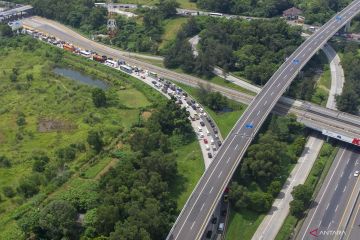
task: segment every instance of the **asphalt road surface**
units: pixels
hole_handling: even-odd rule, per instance
[[[359,178],[354,177],[354,171],[360,167],[360,160],[359,149],[351,146],[342,146],[339,151],[321,188],[308,214],[296,239],[308,240],[309,239],[329,239],[329,234],[333,231],[339,231],[339,225],[344,223],[346,216],[346,210],[350,208],[349,204],[350,200],[354,196],[354,188]],[[358,238],[349,238],[353,240],[359,239],[360,235]],[[338,235],[345,234],[340,231]],[[335,237],[335,234],[330,238]],[[309,232],[313,231],[312,234]]]
[[[203,175],[172,228],[168,236],[168,240],[195,240],[200,239],[221,196],[252,140],[266,118],[281,96],[300,70],[321,47],[343,26],[360,11],[360,0],[356,0],[330,20],[299,47],[275,73],[251,103],[243,115],[236,124],[211,164]]]
[[[173,71],[166,69],[144,62],[145,56],[149,60],[159,60],[154,56],[146,56],[133,53],[129,53],[112,48],[90,40],[82,36],[61,24],[50,20],[38,17],[32,17],[23,20],[24,25],[56,37],[59,39],[69,42],[80,48],[92,50],[100,54],[117,59],[124,59],[128,64],[137,66],[150,71],[155,72],[161,77],[195,87],[197,87],[201,84],[210,86],[213,91],[217,91],[231,99],[247,104],[253,100],[253,96],[239,92],[235,90],[220,86],[189,75],[177,73]],[[285,114],[290,111],[298,116],[298,120],[310,127],[319,130],[325,129],[332,131],[351,137],[357,137],[360,132],[360,127],[354,123],[360,124],[360,118],[356,116],[337,112],[312,104],[301,101],[296,101],[282,97],[276,106],[275,111]],[[142,61],[135,59],[141,57]]]

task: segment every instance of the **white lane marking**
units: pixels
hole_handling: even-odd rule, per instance
[[[273,91],[271,94],[271,97],[274,93]]]
[[[220,178],[222,174],[223,171],[222,170],[218,176],[218,178]]]
[[[212,192],[214,187],[212,187],[209,192],[210,195],[211,193]]]
[[[190,229],[192,229],[196,221],[194,221],[193,224],[192,224]]]
[[[331,203],[328,203],[326,209],[324,210],[327,210],[330,204]]]
[[[280,83],[276,86],[278,87],[282,84]]]
[[[205,203],[203,203],[200,209],[201,212],[203,208]]]
[[[335,188],[335,191],[338,187],[338,183]]]
[[[259,110],[257,114],[257,117],[259,115],[261,111]]]
[[[345,186],[343,190],[344,193],[345,191],[347,186]]]
[[[330,177],[330,178],[325,188],[323,193],[318,202],[321,203],[322,200],[325,194],[326,192],[327,194],[327,190],[337,169],[341,161],[339,160],[331,176]],[[301,239],[303,240],[305,237],[306,235],[307,237],[308,230],[310,226],[310,224],[306,227],[306,231],[305,229],[304,234]],[[316,208],[311,218],[309,223],[312,223],[314,216],[316,215],[317,211],[320,208]],[[340,156],[340,159],[342,159],[342,157],[346,151],[343,149],[342,149],[343,151]]]
[[[285,74],[284,78],[287,78],[288,74]]]
[[[251,116],[253,112],[261,101],[266,95],[270,88],[271,89],[273,85],[277,81],[274,81],[265,92],[265,93],[261,98],[260,100],[256,101],[255,102],[255,97],[249,106],[255,105],[248,115],[243,123],[239,127],[239,131],[242,129],[246,122]],[[329,26],[324,26],[324,29],[321,29],[321,31],[317,31],[310,40],[306,42],[305,40],[303,47],[303,48],[300,52],[296,54],[296,50],[290,57],[293,55],[296,57],[303,52],[306,48],[306,46],[310,45],[315,39],[317,35],[317,37],[323,33],[328,27]],[[209,178],[206,180],[205,184],[201,190],[200,189],[200,193],[198,196],[195,200],[195,204],[197,202],[204,190],[207,184],[218,167],[221,161],[218,161],[213,170],[210,174]],[[187,214],[184,221],[179,230],[178,234],[174,235],[176,240],[178,236],[187,221],[188,218],[190,214]],[[280,72],[278,76],[281,76],[284,71],[289,67],[289,65],[285,66],[286,62],[285,62],[280,66],[279,71],[285,65],[284,69]],[[235,139],[233,138],[228,146],[222,154],[223,155],[219,158],[221,159],[227,151],[231,144]],[[190,212],[191,212],[195,205],[194,203],[192,207],[191,206]],[[234,127],[232,130],[233,131],[237,125],[236,123]],[[177,220],[174,225],[178,222],[179,218],[178,216]],[[211,210],[213,208],[214,204],[211,206]],[[182,211],[179,216],[181,216],[183,211]],[[359,3],[354,4],[358,6]],[[239,123],[242,118],[238,120]],[[205,176],[205,172],[203,176],[204,178]],[[199,184],[194,188],[196,189],[198,185]],[[186,206],[188,202],[184,205]],[[265,118],[266,116],[262,117]],[[170,231],[173,231],[173,227],[172,230]]]
[[[335,212],[336,212],[338,208],[338,203],[335,210]]]
[[[235,151],[237,149],[238,145],[239,144],[237,144],[234,149]]]
[[[227,163],[229,163],[230,159],[230,156],[226,162]]]
[[[266,100],[264,104],[264,107],[266,105],[268,101]]]

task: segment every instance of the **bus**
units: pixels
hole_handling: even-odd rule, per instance
[[[117,61],[113,61],[113,60],[108,59],[105,61],[105,65],[116,68],[118,67],[118,65]]]
[[[209,16],[217,17],[221,17],[224,15],[221,13],[209,13]]]
[[[133,70],[130,66],[125,65],[121,65],[120,68],[121,70],[127,73],[132,74]]]
[[[148,76],[153,78],[157,79],[158,76],[157,73],[151,72],[149,70],[148,75]]]

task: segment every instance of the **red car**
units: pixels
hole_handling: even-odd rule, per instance
[[[206,139],[204,139],[204,143],[207,144],[208,144],[208,140]]]

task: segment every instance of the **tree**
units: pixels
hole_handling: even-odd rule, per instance
[[[96,152],[100,152],[102,150],[104,143],[103,144],[101,133],[97,131],[93,131],[93,130],[88,132],[88,136],[87,140],[89,144]]]
[[[6,197],[11,198],[15,196],[15,193],[12,187],[8,186],[4,186],[2,189],[3,193]]]
[[[2,155],[1,157],[0,155],[0,169],[1,167],[4,168],[10,168],[12,164],[11,163],[11,162],[7,157]]]
[[[257,191],[255,192],[250,192],[249,195],[249,208],[254,211],[257,212],[261,213],[265,212],[269,210],[271,206],[273,201],[273,197],[270,194]]]
[[[16,122],[19,127],[24,126],[26,123],[25,114],[21,112],[20,112],[17,117],[17,118]]]
[[[293,198],[298,200],[303,201],[304,205],[308,205],[309,201],[310,202],[312,195],[312,188],[308,185],[304,184],[300,184],[296,186],[291,193],[293,197]]]
[[[77,223],[76,225],[77,214],[76,210],[69,202],[62,200],[54,200],[47,205],[40,213],[39,218],[39,226],[43,231],[44,236],[48,239],[53,239],[58,240],[66,238],[74,239],[76,235],[76,231]]]
[[[164,19],[170,18],[176,16],[177,12],[176,8],[180,7],[179,6],[179,3],[174,0],[160,0],[160,3],[157,5],[159,10],[161,13]]]
[[[292,215],[298,218],[301,218],[304,214],[305,209],[303,201],[295,199],[290,202],[290,211],[291,215]]]
[[[27,178],[22,178],[19,183],[19,185],[17,189],[17,192],[27,198],[31,197],[39,192],[39,186],[33,179]]]
[[[360,102],[358,97],[354,90],[346,89],[341,95],[337,97],[337,107],[342,111],[354,114],[357,114],[358,112],[359,102]]]
[[[95,107],[99,108],[101,107],[105,107],[107,103],[107,99],[105,93],[102,89],[96,88],[92,90],[92,99],[95,106]]]
[[[59,159],[61,159],[65,161],[71,161],[75,159],[76,155],[76,149],[70,146],[63,148],[57,150],[56,153]]]
[[[13,35],[12,29],[6,24],[4,24],[0,23],[0,38],[3,37],[12,37]]]
[[[282,186],[280,181],[272,181],[267,190],[268,193],[274,197],[276,197],[279,193],[281,190],[281,188]]]

